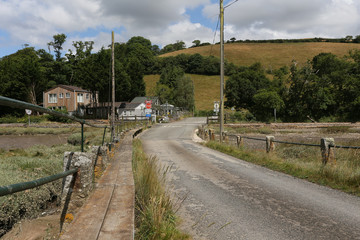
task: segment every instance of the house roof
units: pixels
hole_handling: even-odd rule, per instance
[[[45,91],[46,92],[50,91],[59,87],[60,88],[62,88],[70,91],[81,92],[91,92],[88,90],[86,90],[76,86],[66,85],[57,85]]]
[[[153,103],[157,102],[155,101],[158,100],[158,97],[136,97],[130,102],[133,103],[145,103],[146,100],[152,100]]]
[[[134,109],[140,105],[140,104],[144,104],[144,102],[140,102],[136,103],[130,102],[131,103],[127,103],[124,109]]]

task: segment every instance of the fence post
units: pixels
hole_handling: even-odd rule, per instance
[[[209,129],[209,132],[210,140],[213,140],[214,142],[215,138],[215,133],[214,129]]]
[[[226,143],[228,143],[228,138],[227,131],[225,131],[221,134],[223,134],[222,138],[223,136],[223,141]]]
[[[243,138],[241,136],[237,136],[237,147],[239,148],[243,146]]]
[[[330,159],[335,159],[334,155],[334,151],[333,146],[334,148],[335,144],[334,138],[322,138],[320,143],[321,147],[322,161],[323,165],[326,165]]]
[[[82,205],[84,203],[85,199],[89,194],[93,187],[93,171],[96,154],[89,152],[90,153],[78,152],[73,153],[71,152],[64,152],[64,169],[69,168],[69,169],[77,167],[79,168],[78,175],[75,182],[74,189],[71,189],[71,184],[73,177],[72,175],[67,176],[64,182],[62,196],[62,201],[64,201],[69,191],[73,191],[72,202],[71,200],[71,205],[78,206]],[[69,158],[72,158],[70,163]]]
[[[274,144],[275,137],[273,136],[266,136],[266,152],[268,153],[275,150],[275,142]]]

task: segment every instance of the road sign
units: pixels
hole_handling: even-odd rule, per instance
[[[219,109],[220,105],[218,101],[214,101],[214,112],[218,113],[219,111]]]
[[[151,109],[152,105],[152,101],[150,100],[148,101],[147,99],[145,102],[146,105],[146,109]]]
[[[145,113],[147,114],[151,114],[152,112],[152,110],[150,109],[145,109]]]
[[[27,115],[31,115],[32,114],[32,110],[28,109],[25,109],[25,111]]]

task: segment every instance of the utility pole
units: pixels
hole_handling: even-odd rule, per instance
[[[220,61],[221,59],[220,66],[220,142],[222,142],[222,137],[224,130],[224,11],[223,0],[220,0]]]
[[[111,137],[112,141],[114,141],[115,135],[115,129],[114,125],[115,121],[115,69],[114,52],[114,31],[112,31],[112,100],[111,117]]]

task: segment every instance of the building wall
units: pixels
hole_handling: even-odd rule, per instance
[[[72,91],[59,87],[47,92],[44,92],[44,97],[43,101],[45,109],[46,108],[61,108],[66,107],[67,111],[69,112],[73,112],[77,110],[78,104],[82,105],[86,105],[90,103],[91,101],[91,93],[89,92],[76,92]],[[49,98],[50,94],[56,94],[57,103],[49,103]],[[79,94],[83,94],[83,102],[78,102],[78,96]],[[69,98],[66,96],[70,94]],[[62,94],[62,99],[61,97]]]

